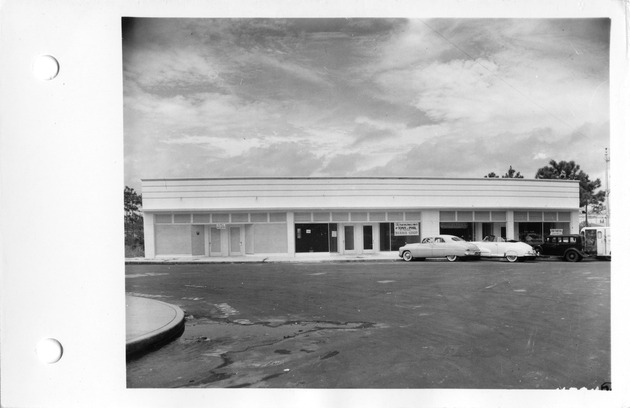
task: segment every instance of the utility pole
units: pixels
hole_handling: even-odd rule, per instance
[[[608,148],[605,148],[605,160],[606,164],[605,169],[605,194],[606,216],[606,221],[605,225],[610,227],[610,218],[611,214],[610,207],[609,196],[610,192],[609,187],[609,167],[610,159],[609,155]]]

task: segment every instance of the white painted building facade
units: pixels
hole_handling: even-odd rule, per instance
[[[553,232],[579,233],[579,182],[566,180],[418,178],[212,178],[192,179],[146,179],[142,181],[145,245],[145,258],[166,257],[241,256],[249,254],[285,254],[298,256],[302,253],[321,252],[348,254],[395,251],[406,242],[418,242],[422,237],[445,233],[457,235],[469,240],[480,240],[488,234],[523,240],[538,239]]]

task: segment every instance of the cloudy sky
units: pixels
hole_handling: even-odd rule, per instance
[[[591,178],[604,178],[604,148],[609,146],[609,19],[124,19],[123,28],[125,183],[139,190],[141,178],[283,176],[359,176],[482,177],[492,171],[503,175],[510,165],[529,179],[551,160],[575,160]]]

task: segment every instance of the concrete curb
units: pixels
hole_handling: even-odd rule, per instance
[[[287,263],[291,264],[314,263],[350,263],[373,262],[387,263],[396,262],[405,262],[397,256],[390,256],[388,257],[371,257],[361,258],[357,257],[339,258],[319,258],[315,257],[311,258],[307,257],[301,258],[281,258],[277,257],[267,258],[236,258],[232,259],[226,258],[198,258],[194,259],[186,258],[164,258],[160,259],[130,258],[125,258],[125,265],[197,265],[220,264],[254,264],[259,263],[276,264]],[[562,258],[558,257],[541,255],[535,261],[551,262],[562,261]],[[498,258],[483,258],[479,261],[498,261],[503,260]],[[436,262],[445,261],[445,259],[437,258],[430,260]]]
[[[401,260],[385,259],[380,260],[310,260],[288,261],[212,261],[188,261],[184,260],[162,261],[148,260],[150,261],[125,261],[125,265],[185,265],[224,264],[246,264],[265,263],[270,264],[291,263],[295,264],[306,263],[349,263],[372,262],[398,262]]]
[[[126,340],[126,354],[128,358],[132,358],[149,351],[160,347],[182,335],[185,329],[185,315],[181,308],[174,305],[152,299],[143,298],[127,295],[127,327],[128,337]],[[138,319],[148,320],[149,327],[142,330],[129,336],[129,332],[135,327],[134,320],[138,322]],[[136,310],[130,310],[129,303],[141,303],[141,307],[136,308]],[[141,308],[143,313],[137,312]]]
[[[239,257],[231,259],[227,258],[199,258],[195,259],[185,258],[165,258],[161,259],[129,258],[125,258],[125,265],[162,265],[166,264],[171,265],[196,264],[200,265],[207,264],[229,264],[278,263],[290,263],[294,264],[305,263],[328,263],[373,262],[403,262],[397,255],[389,257],[371,257],[361,258],[357,257],[339,258],[323,258],[315,257],[311,258],[307,257],[301,258],[282,258],[278,257],[262,258],[248,258]]]

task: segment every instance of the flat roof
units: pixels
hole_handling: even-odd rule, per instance
[[[547,179],[525,178],[497,178],[475,177],[468,177],[464,178],[458,177],[376,177],[358,176],[356,177],[201,177],[179,178],[142,178],[141,181],[174,181],[197,180],[491,180],[514,181],[529,181],[552,182],[575,182],[579,183],[579,180],[563,179]]]

